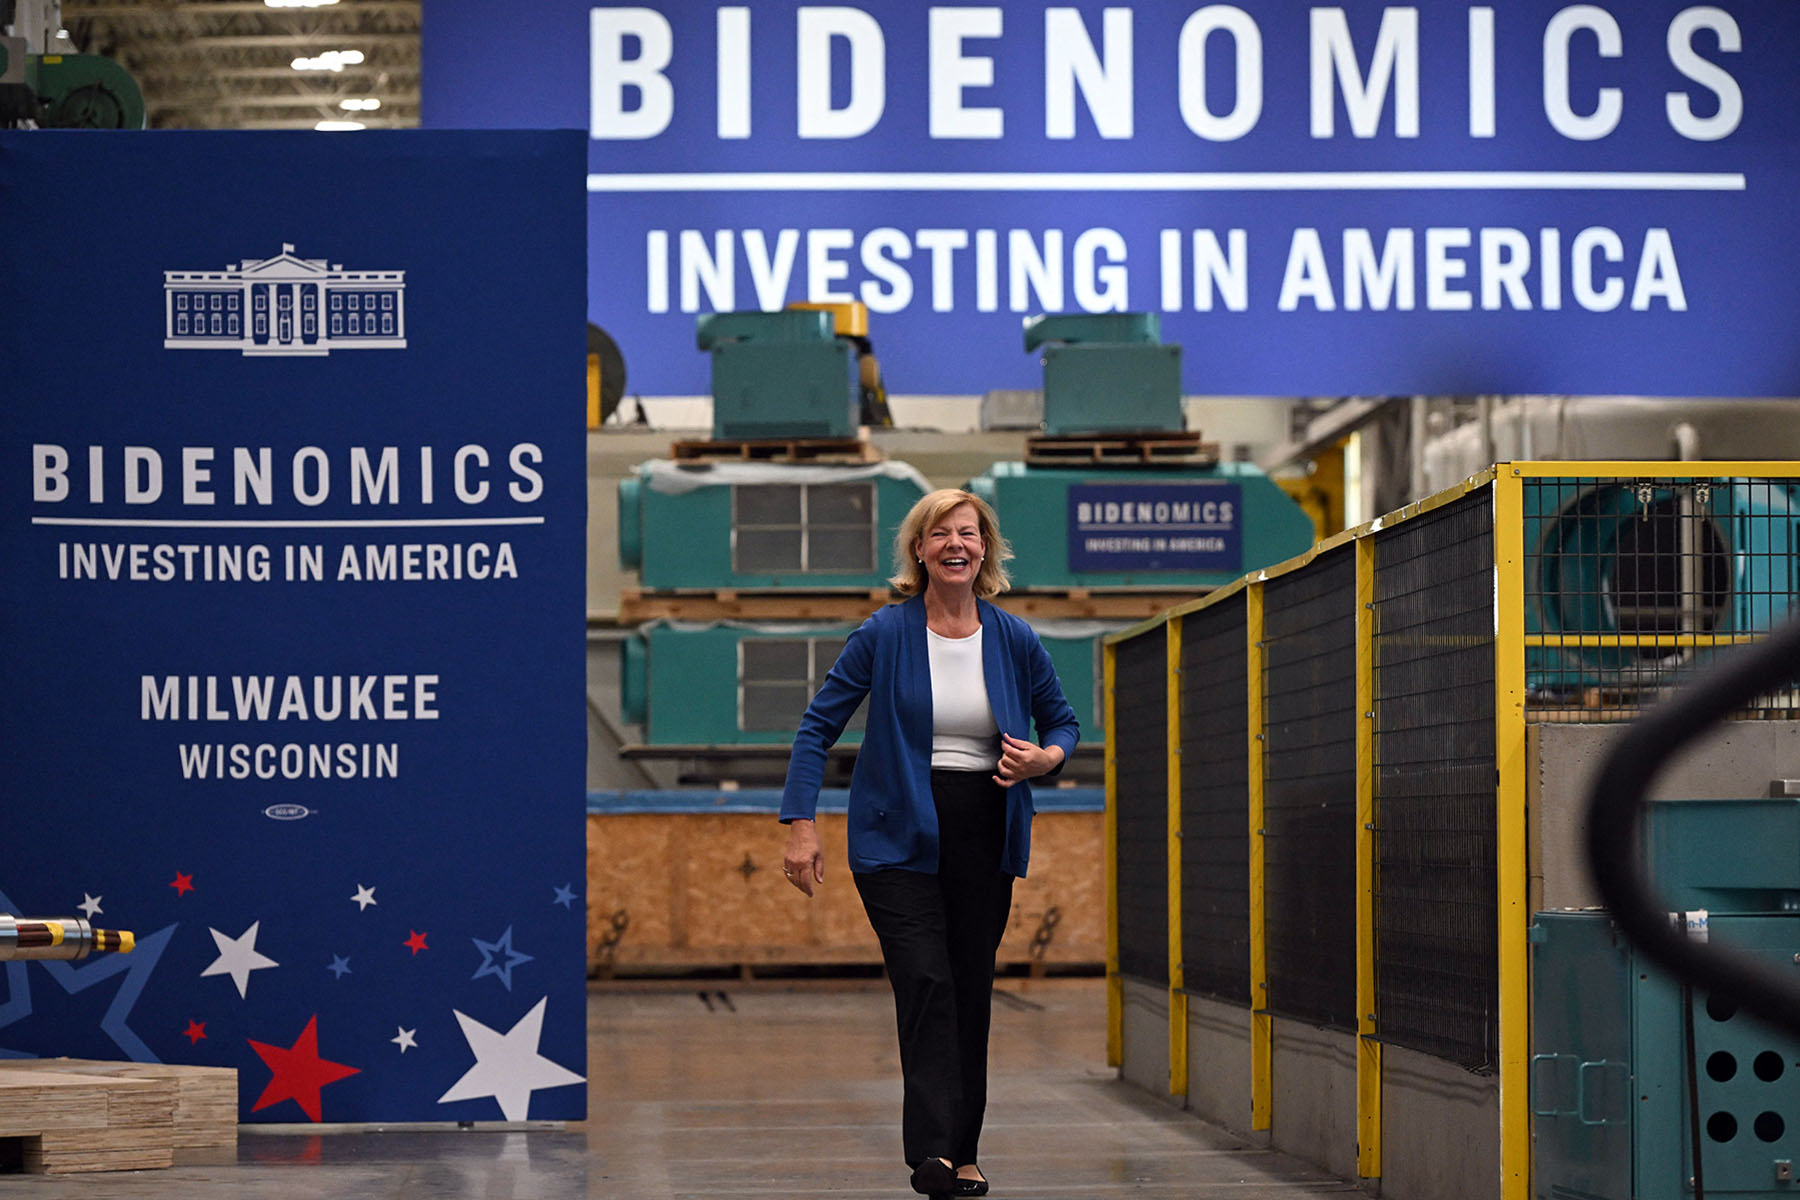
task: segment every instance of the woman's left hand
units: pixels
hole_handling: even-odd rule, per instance
[[[1064,754],[1061,746],[1042,747],[1032,742],[1002,734],[1002,753],[994,781],[1004,787],[1009,787],[1023,780],[1041,776],[1053,770],[1063,762]]]

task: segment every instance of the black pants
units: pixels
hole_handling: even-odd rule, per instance
[[[878,936],[894,994],[904,1088],[903,1141],[905,1161],[913,1167],[928,1157],[941,1157],[958,1166],[975,1162],[986,1101],[988,1042],[995,955],[1010,913],[1013,878],[998,867],[1004,839],[1005,794],[986,772],[931,771],[940,832],[940,863],[937,875],[894,869],[854,874],[870,922]]]

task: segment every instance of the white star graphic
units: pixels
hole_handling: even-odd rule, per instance
[[[201,973],[202,977],[223,974],[231,976],[242,997],[247,997],[247,987],[250,971],[274,967],[279,964],[257,951],[255,945],[260,921],[256,921],[239,937],[234,939],[215,929],[209,930],[220,952],[218,958]]]
[[[90,895],[84,892],[84,901],[77,907],[86,914],[88,919],[92,920],[94,916],[103,912],[101,905],[102,896]]]
[[[417,1048],[417,1044],[415,1039],[416,1029],[411,1030],[397,1026],[398,1036],[389,1040],[393,1043],[398,1045],[402,1054],[409,1048]]]
[[[360,911],[366,911],[366,907],[379,903],[375,900],[373,887],[358,884],[356,892],[351,898],[353,902],[358,904]]]
[[[506,1121],[526,1121],[532,1091],[585,1082],[585,1078],[537,1054],[547,1000],[545,996],[504,1035],[457,1011],[452,1010],[477,1061],[439,1100],[439,1104],[484,1097],[495,1098]]]

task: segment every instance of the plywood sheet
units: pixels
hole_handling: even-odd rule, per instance
[[[588,821],[589,973],[642,973],[712,966],[773,966],[787,964],[879,964],[880,952],[847,869],[844,815],[821,813],[818,826],[826,864],[826,882],[810,900],[790,886],[781,873],[788,830],[767,813],[675,813],[671,814],[590,814]],[[1031,874],[1015,886],[1014,907],[999,957],[1002,964],[1097,965],[1104,959],[1105,917],[1102,814],[1090,812],[1041,813],[1034,822]]]

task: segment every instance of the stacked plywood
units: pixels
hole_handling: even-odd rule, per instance
[[[588,817],[588,973],[602,977],[733,966],[749,973],[799,965],[879,965],[881,953],[845,863],[846,817],[841,813],[819,813],[818,828],[826,863],[826,884],[808,901],[781,874],[787,829],[777,823],[773,813],[590,813]],[[997,958],[1002,966],[1093,968],[1106,962],[1104,816],[1100,812],[1047,810],[1034,818],[1030,877],[1015,883],[1012,909]]]
[[[110,1079],[45,1071],[0,1070],[0,1138],[21,1139],[23,1169],[29,1172],[56,1174],[90,1171],[156,1168],[172,1166],[172,1123],[176,1089],[172,1081]]]
[[[236,1139],[236,1073],[233,1069],[58,1059],[41,1059],[0,1062],[0,1139],[19,1139],[20,1164],[26,1171],[54,1174],[94,1171],[144,1169],[171,1166],[175,1148],[233,1147]]]

